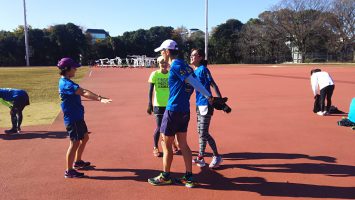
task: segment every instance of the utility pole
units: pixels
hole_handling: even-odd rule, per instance
[[[25,43],[26,59],[26,66],[30,66],[29,58],[29,54],[28,39],[28,29],[26,17],[26,4],[25,0],[23,0],[24,14],[24,27],[25,39]]]
[[[208,34],[209,36],[208,31],[208,0],[205,0],[205,58],[207,61],[208,57]]]

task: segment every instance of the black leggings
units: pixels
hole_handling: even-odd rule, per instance
[[[332,100],[331,99],[333,94],[334,88],[335,90],[335,85],[330,85],[320,90],[320,105],[321,111],[326,111],[328,112],[332,104]],[[327,105],[325,108],[325,98],[327,101]]]
[[[160,129],[163,117],[165,111],[165,107],[156,107],[155,105],[154,109],[153,109],[156,121],[156,124],[157,126],[154,132],[153,139],[154,137],[154,147],[158,147],[158,144],[160,136]]]
[[[12,129],[15,130],[19,130],[21,129],[22,119],[23,121],[23,116],[22,112],[23,108],[22,109],[20,108],[13,107],[10,112],[12,125]]]
[[[158,147],[158,144],[160,136],[160,128],[162,121],[163,115],[159,114],[157,115],[155,115],[156,120],[156,124],[157,126],[154,132],[154,147]]]
[[[23,116],[22,112],[26,106],[30,104],[28,94],[27,96],[27,92],[25,95],[17,97],[14,101],[13,107],[12,108],[10,112],[12,125],[12,129],[15,130],[20,130],[23,118]]]

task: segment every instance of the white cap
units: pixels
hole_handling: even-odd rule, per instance
[[[176,42],[174,40],[168,39],[169,40],[165,40],[160,46],[160,47],[157,48],[153,51],[158,52],[164,49],[177,50],[178,50],[178,46]]]

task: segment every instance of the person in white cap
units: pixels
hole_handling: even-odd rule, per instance
[[[319,97],[320,111],[316,114],[323,116],[327,114],[332,104],[332,97],[335,87],[334,81],[328,73],[324,71],[321,71],[321,69],[315,69],[311,70],[311,85],[315,100],[318,92],[318,88],[319,86],[320,99]],[[327,101],[327,106],[325,106],[325,98]]]
[[[157,61],[159,69],[152,72],[150,75],[148,80],[149,84],[148,106],[147,111],[148,115],[154,114],[156,121],[156,128],[153,135],[154,143],[153,154],[156,158],[160,156],[158,145],[160,136],[160,126],[162,121],[163,115],[165,111],[168,100],[169,94],[169,88],[168,84],[169,70],[168,71],[169,64],[164,60],[163,56],[157,57]],[[173,144],[174,154],[179,152],[177,141],[176,139]],[[153,98],[153,90],[154,92],[154,101]]]
[[[163,142],[163,172],[156,177],[148,179],[148,182],[153,185],[164,185],[173,183],[172,179],[170,176],[170,170],[173,158],[172,143],[176,134],[178,141],[185,164],[186,172],[184,176],[176,180],[188,187],[195,187],[197,183],[194,181],[192,171],[192,156],[191,151],[186,139],[187,135],[188,124],[190,119],[190,105],[189,100],[194,88],[207,98],[212,103],[213,98],[210,94],[195,77],[193,69],[182,59],[178,58],[179,50],[177,43],[174,41],[169,39],[164,41],[161,46],[155,49],[155,52],[160,52],[164,59],[170,63],[170,72],[168,80],[169,88],[170,93],[167,106],[163,116],[160,132],[162,134]]]

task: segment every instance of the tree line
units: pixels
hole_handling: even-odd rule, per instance
[[[208,59],[210,63],[226,64],[231,63],[280,63],[293,61],[295,53],[301,55],[301,62],[325,62],[329,61],[346,62],[355,62],[355,56],[355,0],[283,0],[270,11],[263,12],[256,19],[251,19],[244,24],[236,19],[230,19],[214,28],[209,34],[209,46]],[[190,33],[186,27],[177,27],[155,26],[147,30],[141,29],[124,33],[120,36],[111,37],[93,42],[91,35],[87,33],[79,26],[72,23],[55,25],[44,29],[39,29],[28,27],[31,66],[46,66],[55,65],[60,58],[65,56],[72,57],[77,60],[81,60],[82,64],[89,64],[93,61],[102,58],[126,57],[130,55],[145,55],[153,57],[158,55],[153,50],[160,45],[163,40],[171,38],[177,41],[186,58],[192,48],[204,48],[204,32],[198,31]],[[0,66],[25,66],[24,26],[20,26],[12,31],[0,31]]]

